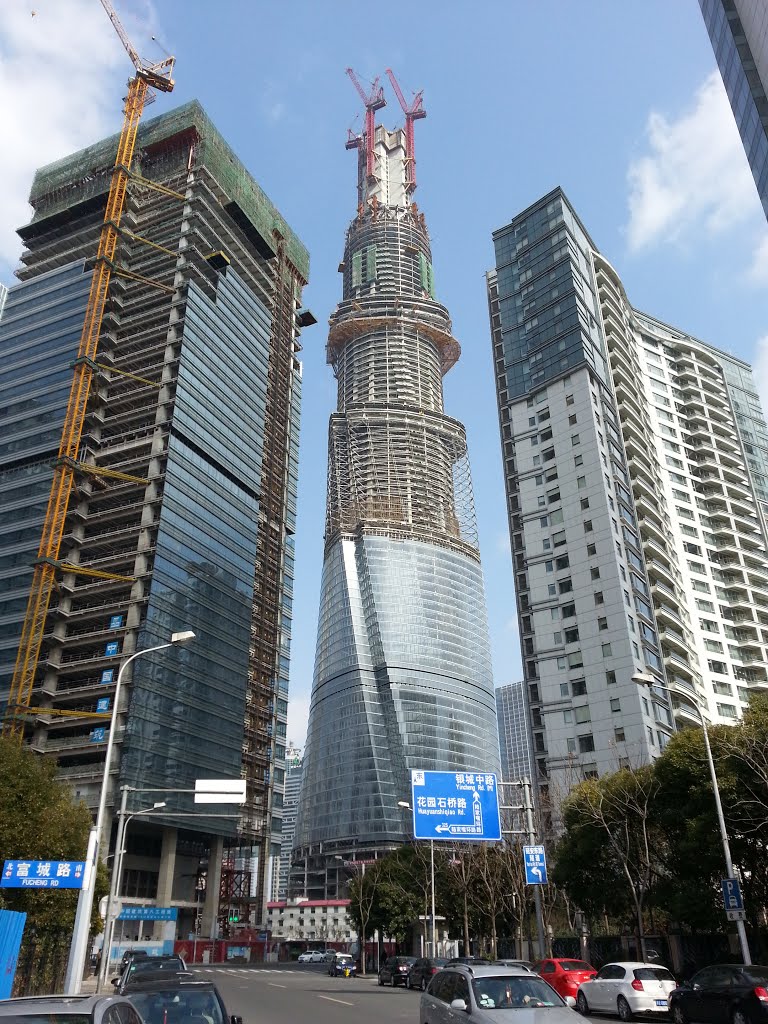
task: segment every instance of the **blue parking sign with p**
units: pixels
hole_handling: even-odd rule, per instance
[[[726,878],[721,880],[725,910],[728,911],[735,910],[744,911],[744,906],[738,878]]]

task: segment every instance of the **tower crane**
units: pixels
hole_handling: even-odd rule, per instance
[[[366,94],[352,68],[347,68],[346,72],[353,83],[365,107],[365,128],[363,138],[366,154],[366,172],[369,179],[374,173],[374,146],[375,124],[375,111],[382,108],[386,105],[383,89],[379,82],[378,75],[372,84],[370,93]],[[351,135],[345,148],[360,148],[360,139]]]
[[[406,137],[406,180],[408,193],[412,194],[416,187],[416,171],[414,121],[426,117],[426,111],[423,107],[423,90],[416,93],[410,105],[406,103],[404,96],[392,70],[387,68],[386,73],[395,92],[406,119],[405,125]]]
[[[124,210],[127,186],[139,124],[150,88],[169,93],[174,89],[173,72],[175,58],[170,56],[154,64],[139,57],[109,0],[100,0],[135,68],[135,75],[130,79],[124,107],[124,115],[91,282],[58,454],[54,467],[53,478],[28,600],[3,727],[4,733],[22,739],[25,713],[30,707],[36,671],[57,569],[110,578],[109,574],[60,562],[59,555],[75,472],[79,469],[78,458],[101,327],[118,239],[120,221]]]

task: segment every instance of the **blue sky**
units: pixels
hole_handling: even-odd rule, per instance
[[[177,56],[176,91],[150,108],[151,115],[196,97],[310,250],[313,268],[305,299],[320,323],[303,334],[304,395],[289,738],[303,743],[313,665],[324,517],[327,421],[335,402],[334,378],[325,362],[325,323],[340,295],[339,263],[346,227],[355,210],[355,156],[343,148],[348,127],[361,128],[361,104],[343,69],[350,65],[367,81],[392,66],[407,96],[423,87],[427,119],[417,123],[418,200],[432,236],[437,295],[449,309],[464,354],[445,380],[446,410],[467,425],[486,580],[496,685],[519,678],[520,666],[483,272],[494,263],[490,233],[555,185],[562,185],[599,249],[616,266],[633,304],[757,365],[760,378],[768,378],[768,230],[724,93],[696,0],[427,0],[419,5],[370,5],[337,0],[153,0],[113,0],[141,54],[160,55],[151,35]],[[130,67],[97,0],[4,0],[0,5],[0,103],[7,121],[0,156],[0,280],[10,284],[19,249],[12,229],[27,218],[26,196],[33,168],[120,128],[120,100]],[[403,120],[390,89],[380,120],[392,128]]]

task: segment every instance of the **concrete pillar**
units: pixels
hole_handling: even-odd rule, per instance
[[[223,837],[212,837],[211,842],[207,874],[205,900],[203,905],[201,927],[201,937],[217,938],[217,930],[223,854]]]
[[[170,907],[172,898],[175,869],[177,838],[177,829],[172,827],[164,827],[163,831],[157,892],[157,907]],[[158,940],[165,937],[166,930],[164,922],[160,921],[154,924],[154,938]]]

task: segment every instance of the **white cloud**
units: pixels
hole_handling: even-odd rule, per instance
[[[674,121],[655,111],[649,115],[646,129],[649,153],[633,161],[628,170],[630,216],[627,231],[630,249],[634,251],[657,243],[691,240],[701,233],[713,235],[743,224],[753,218],[762,224],[763,212],[719,72],[713,72],[696,92],[691,108]]]
[[[751,282],[759,286],[763,286],[768,285],[768,231],[755,251],[753,257],[752,264],[749,271],[749,278]],[[764,408],[768,409],[768,405]]]
[[[123,86],[131,71],[130,61],[100,4],[89,0],[1,0],[0,5],[0,108],[4,125],[0,153],[0,262],[10,268],[15,265],[22,249],[14,230],[29,221],[27,198],[35,169],[120,129]],[[133,0],[129,13],[120,12],[125,28],[142,55],[154,56],[157,52],[148,37],[155,31],[153,9],[148,0]]]

